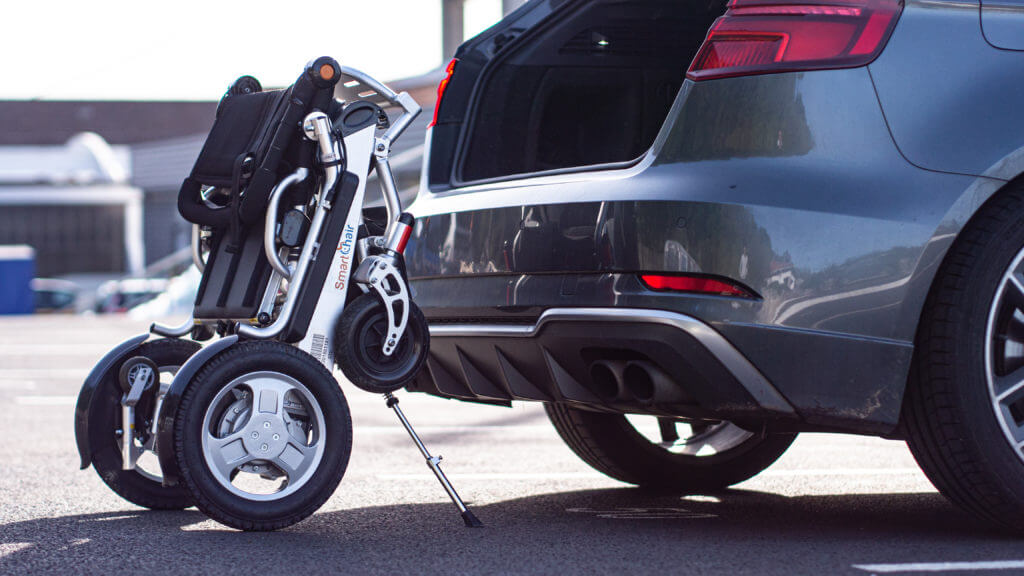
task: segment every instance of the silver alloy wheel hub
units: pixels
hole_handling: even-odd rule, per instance
[[[1024,269],[1024,249],[1015,258],[1003,275],[995,294],[986,324],[985,361],[987,384],[992,407],[1005,437],[1018,457],[1024,461],[1024,369]]]
[[[324,454],[323,434],[325,421],[321,407],[309,390],[295,379],[282,373],[265,371],[246,374],[233,380],[220,390],[206,410],[203,423],[202,445],[203,455],[208,468],[218,483],[236,496],[255,501],[277,500],[295,492],[311,478]],[[263,480],[274,481],[284,478],[270,493],[256,492],[234,481],[239,472],[258,474]]]
[[[735,448],[755,435],[754,434],[728,421],[701,422],[636,415],[627,415],[627,421],[646,439],[673,454],[701,457],[713,456]],[[671,427],[666,427],[667,421]]]

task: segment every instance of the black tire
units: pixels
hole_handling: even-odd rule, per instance
[[[152,509],[171,510],[183,509],[193,505],[187,490],[180,486],[164,487],[160,481],[144,475],[137,470],[121,470],[122,460],[120,447],[114,431],[122,428],[120,406],[122,391],[118,376],[122,365],[113,366],[97,390],[93,402],[97,403],[97,411],[93,416],[100,426],[91,427],[90,445],[94,447],[92,458],[92,466],[106,485],[121,497],[139,506]],[[175,339],[158,339],[141,345],[133,356],[143,356],[150,359],[158,366],[180,366],[200,349],[200,345],[191,341]],[[142,429],[144,423],[138,420],[152,410],[152,395],[147,395],[145,405],[137,409],[137,428]]]
[[[136,356],[130,358],[123,362],[121,368],[118,372],[118,381],[124,394],[129,394],[134,380],[135,372],[140,365],[144,365],[152,371],[151,375],[145,384],[144,393],[150,390],[156,384],[159,379],[159,368],[152,359],[144,356]]]
[[[941,265],[928,297],[918,329],[914,358],[902,413],[902,421],[910,450],[928,478],[943,495],[966,510],[1015,531],[1024,531],[1024,459],[1005,437],[990,398],[986,352],[988,318],[1004,274],[1024,246],[1024,186],[1017,184],[990,200],[961,233]]]
[[[336,381],[326,368],[310,355],[292,346],[273,341],[256,341],[237,344],[212,358],[194,377],[181,399],[174,423],[174,439],[176,460],[180,470],[180,477],[199,509],[215,520],[231,527],[249,531],[264,531],[280,529],[298,522],[312,514],[333,494],[346,470],[352,446],[352,426],[349,408]],[[236,495],[219,483],[204,458],[202,440],[204,419],[207,409],[220,391],[237,378],[254,372],[274,372],[283,374],[302,384],[312,395],[324,416],[324,429],[319,441],[325,442],[321,458],[308,479],[297,490],[276,500],[256,501]]]
[[[755,476],[777,460],[795,440],[796,434],[753,435],[734,447],[713,455],[701,456],[674,453],[651,441],[636,430],[624,415],[593,412],[574,408],[564,405],[547,403],[545,407],[549,418],[563,440],[573,452],[593,468],[617,480],[655,490],[694,494],[716,492]]]
[[[384,357],[380,350],[381,340],[387,332],[386,312],[378,297],[372,293],[366,293],[347,304],[338,323],[335,333],[336,351],[336,361],[347,379],[362,390],[380,394],[393,392],[404,387],[413,381],[422,368],[429,349],[429,334],[425,317],[416,305],[410,301],[410,311],[405,332],[396,349],[390,357]]]

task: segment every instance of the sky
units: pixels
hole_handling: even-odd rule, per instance
[[[38,0],[8,3],[0,33],[0,99],[75,99],[216,100],[236,77],[247,73],[256,77],[267,87],[292,84],[307,61],[326,54],[385,81],[421,74],[441,66],[441,0],[341,0],[313,2],[306,0],[263,1],[179,0],[160,2],[149,0]],[[467,0],[463,19],[466,38],[480,32],[501,18],[501,0]]]

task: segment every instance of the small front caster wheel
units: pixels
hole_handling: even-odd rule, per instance
[[[142,381],[144,386],[144,390],[150,390],[156,381],[159,373],[159,368],[153,360],[144,356],[135,356],[124,361],[119,372],[119,383],[124,394],[129,394],[133,386],[136,381]]]
[[[389,356],[384,355],[382,345],[388,330],[387,312],[378,298],[371,292],[358,297],[345,307],[337,326],[335,334],[336,350],[336,361],[346,377],[359,388],[372,393],[383,394],[396,391],[411,383],[424,364],[429,347],[429,335],[426,320],[417,306],[410,302],[410,311],[405,332],[393,353]]]
[[[90,445],[97,447],[91,458],[93,467],[104,482],[117,494],[136,505],[152,509],[183,509],[192,505],[190,496],[182,486],[162,486],[162,473],[156,456],[152,426],[157,407],[158,391],[155,384],[166,389],[178,370],[200,347],[196,342],[176,339],[159,339],[142,344],[135,352],[134,356],[108,372],[97,390],[93,401],[97,406],[94,423],[90,423]],[[126,428],[122,420],[121,400],[131,386],[124,386],[142,366],[155,370],[151,381],[136,406],[133,443],[143,450],[134,470],[122,470],[121,435]]]
[[[287,527],[311,515],[331,496],[343,476],[351,453],[352,427],[348,406],[333,376],[312,356],[294,347],[274,341],[254,341],[237,344],[213,357],[192,379],[180,401],[173,427],[175,457],[182,479],[198,508],[218,522],[243,530],[266,531]]]

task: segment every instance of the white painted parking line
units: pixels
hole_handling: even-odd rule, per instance
[[[609,477],[596,472],[570,472],[566,473],[481,473],[447,474],[448,478],[452,480],[520,480],[567,479],[609,479]],[[375,477],[382,480],[418,481],[425,480],[432,480],[436,478],[431,474],[410,473],[408,474],[379,474]]]
[[[1001,561],[946,562],[922,563],[865,564],[852,566],[853,568],[874,573],[895,573],[926,572],[930,573],[941,572],[968,571],[987,571],[1024,569],[1024,560],[1005,560]]]
[[[862,469],[839,468],[835,469],[803,469],[767,471],[762,473],[757,477],[772,476],[782,477],[795,476],[858,476],[920,474],[919,470],[915,468],[879,469]],[[527,480],[550,479],[607,479],[605,475],[595,472],[570,472],[568,473],[483,473],[453,474],[450,478],[460,478],[466,480]],[[387,474],[377,475],[377,478],[384,480],[416,481],[434,478],[431,474],[411,473],[407,474]]]
[[[56,406],[75,405],[77,401],[77,396],[18,396],[14,398],[14,404],[30,406]]]
[[[787,477],[810,476],[825,476],[829,475],[840,476],[868,476],[877,475],[888,476],[911,475],[923,474],[919,468],[837,468],[833,469],[789,469],[767,470],[758,476]]]
[[[0,356],[31,356],[50,357],[55,355],[96,356],[97,362],[113,346],[98,346],[94,343],[80,344],[29,345],[23,344],[0,344]]]
[[[0,559],[2,559],[6,556],[12,555],[22,550],[29,548],[34,545],[30,542],[16,542],[12,543],[0,543]]]
[[[54,379],[60,378],[77,379],[83,379],[89,374],[90,369],[45,368],[44,368],[34,368],[30,369],[0,369],[0,379],[10,380],[21,379],[43,379],[47,378]]]
[[[450,433],[469,434],[481,432],[526,433],[547,433],[553,430],[551,426],[511,425],[464,425],[460,426],[415,426],[417,433],[423,434]],[[357,434],[376,435],[388,435],[395,434],[404,436],[408,434],[404,428],[399,425],[391,426],[361,426],[356,424],[353,429]]]
[[[681,508],[643,508],[621,507],[610,509],[575,508],[566,509],[566,513],[577,513],[593,515],[599,518],[627,520],[699,519],[716,518],[716,514],[694,512]]]

